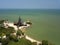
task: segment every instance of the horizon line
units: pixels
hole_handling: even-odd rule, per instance
[[[1,9],[60,9],[58,8],[0,8]]]

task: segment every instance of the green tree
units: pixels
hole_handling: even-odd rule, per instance
[[[42,40],[42,45],[48,45],[48,41],[46,40]]]

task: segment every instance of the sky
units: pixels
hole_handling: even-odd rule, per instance
[[[0,0],[0,9],[60,9],[60,0]]]

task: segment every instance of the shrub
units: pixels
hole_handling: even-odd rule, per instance
[[[23,31],[19,30],[17,31],[17,35],[21,36],[22,32]]]
[[[48,40],[43,40],[42,43],[42,45],[56,45],[52,43],[47,41]]]
[[[43,40],[42,43],[42,45],[48,45],[48,41],[47,40]]]
[[[9,39],[14,41],[17,42],[18,41],[17,36],[13,35],[11,35],[10,34]]]
[[[4,21],[5,20],[0,20],[0,24],[2,24]]]
[[[37,42],[33,42],[32,45],[37,45]]]
[[[7,45],[9,41],[9,39],[1,39],[1,41],[2,45]]]

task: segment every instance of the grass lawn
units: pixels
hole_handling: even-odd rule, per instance
[[[32,43],[28,40],[24,39],[26,38],[21,38],[21,40],[20,38],[18,42],[11,41],[7,44],[10,45],[32,45]]]

